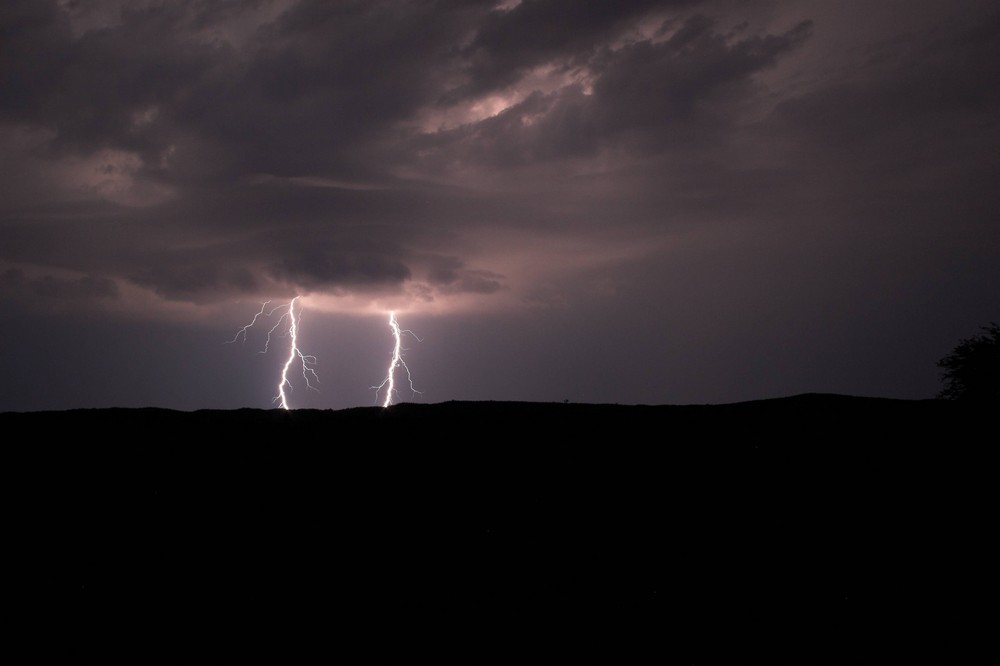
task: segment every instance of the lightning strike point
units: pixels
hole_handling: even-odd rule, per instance
[[[380,385],[371,387],[376,391],[376,404],[378,400],[378,393],[381,389],[386,388],[385,396],[382,407],[387,407],[392,404],[392,400],[395,393],[395,368],[402,367],[406,372],[411,392],[417,394],[421,393],[414,388],[412,377],[410,371],[403,358],[401,341],[403,333],[407,333],[414,337],[419,343],[423,341],[411,331],[400,328],[395,317],[394,311],[389,311],[389,324],[394,340],[394,347],[386,377]]]

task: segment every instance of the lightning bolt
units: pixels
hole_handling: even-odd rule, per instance
[[[290,392],[293,387],[287,375],[297,358],[300,362],[303,377],[308,388],[314,390],[319,390],[314,387],[310,378],[319,383],[319,378],[314,368],[317,361],[316,356],[303,354],[299,348],[297,339],[299,318],[295,311],[295,304],[299,297],[297,295],[288,303],[277,306],[266,312],[265,311],[269,301],[263,303],[261,309],[248,324],[241,328],[227,344],[234,343],[241,338],[246,343],[247,332],[262,316],[270,318],[276,311],[286,309],[275,324],[269,329],[262,354],[268,352],[272,335],[287,319],[288,333],[290,340],[288,358],[282,368],[279,383],[277,387],[278,395],[272,400],[286,410],[290,409],[288,402],[286,389]]]
[[[385,397],[382,407],[387,407],[392,404],[392,399],[395,392],[395,368],[402,367],[406,372],[408,382],[412,393],[421,393],[414,388],[411,373],[403,358],[401,341],[403,333],[407,333],[414,337],[419,343],[423,341],[411,331],[400,328],[395,317],[394,311],[389,312],[389,324],[394,340],[394,348],[385,378],[380,385],[371,387],[376,393],[376,403],[378,399],[378,393],[381,389],[386,388]]]

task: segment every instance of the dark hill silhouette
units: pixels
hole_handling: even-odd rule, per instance
[[[968,603],[985,570],[989,530],[984,530],[986,443],[979,434],[990,421],[984,410],[946,400],[909,401],[812,394],[727,405],[643,406],[483,402],[412,404],[333,411],[108,409],[0,414],[13,525],[9,536],[24,604],[58,608],[81,621],[65,647],[77,656],[105,652],[109,638],[89,622],[113,623],[122,633],[144,635],[149,618],[177,618],[214,636],[230,625],[266,632],[270,622],[295,622],[311,630],[443,622],[454,628],[511,620],[536,626],[625,623],[662,656],[706,649],[705,639],[739,633],[744,655],[780,655],[794,639],[822,647],[808,662],[883,654],[920,632],[924,649],[947,652],[958,640],[950,628],[982,622]],[[668,648],[657,640],[665,631],[678,637]]]
[[[648,427],[669,428],[671,432],[658,434],[674,438],[678,432],[686,436],[719,435],[765,435],[789,441],[802,438],[813,439],[846,434],[852,429],[889,428],[893,433],[914,434],[929,428],[956,428],[975,409],[941,400],[911,401],[823,394],[806,394],[793,397],[718,405],[639,405],[507,402],[448,402],[436,404],[402,403],[385,408],[365,407],[341,410],[203,410],[188,412],[154,408],[136,409],[87,409],[52,412],[0,413],[0,424],[30,427],[42,432],[60,432],[69,427],[74,435],[82,434],[81,428],[99,428],[104,443],[127,443],[146,433],[182,435],[184,442],[210,435],[228,442],[262,443],[271,437],[303,436],[322,437],[326,428],[357,429],[360,437],[399,433],[431,438],[428,443],[489,443],[498,436],[518,436],[510,445],[524,444],[524,438],[537,434],[559,436],[559,441],[547,440],[548,445],[563,446],[565,435],[647,436]]]

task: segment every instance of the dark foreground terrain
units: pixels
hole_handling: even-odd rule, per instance
[[[4,437],[6,599],[16,621],[7,630],[29,636],[35,654],[80,657],[126,656],[137,661],[167,654],[190,661],[255,657],[284,663],[358,655],[367,662],[402,654],[409,659],[564,661],[577,654],[634,663],[636,651],[659,663],[732,663],[887,663],[911,656],[955,657],[979,644],[993,617],[981,604],[995,605],[995,429],[992,414],[953,403],[805,395],[785,399],[712,406],[641,406],[459,402],[332,411],[249,410],[181,412],[143,408],[0,414]]]

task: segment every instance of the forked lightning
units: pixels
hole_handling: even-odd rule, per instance
[[[420,342],[423,341],[410,330],[400,328],[395,317],[394,311],[389,312],[389,323],[394,339],[394,347],[386,377],[380,385],[371,387],[376,391],[376,403],[378,399],[378,393],[381,389],[386,388],[385,396],[382,406],[387,407],[392,404],[393,396],[396,391],[395,386],[395,368],[402,367],[406,372],[408,381],[411,391],[416,394],[421,393],[414,388],[412,377],[409,368],[403,359],[401,340],[403,333],[408,333]]]
[[[298,318],[294,309],[298,296],[295,296],[290,302],[273,308],[265,313],[266,306],[271,301],[265,301],[262,305],[261,309],[254,317],[250,323],[241,328],[229,343],[234,343],[242,336],[243,341],[246,341],[247,332],[258,320],[261,316],[270,317],[278,310],[285,309],[273,327],[268,331],[264,349],[258,353],[264,353],[268,351],[272,334],[288,319],[289,355],[282,369],[278,388],[278,394],[273,400],[286,410],[290,409],[286,390],[291,391],[293,387],[287,375],[297,357],[301,363],[302,373],[307,387],[313,390],[318,390],[313,385],[310,378],[314,379],[318,384],[319,378],[313,367],[316,363],[316,356],[303,354],[298,347]]]

